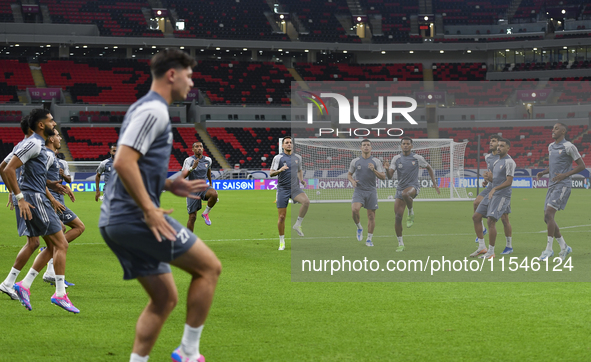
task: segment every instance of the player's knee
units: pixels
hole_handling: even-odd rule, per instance
[[[488,224],[489,229],[495,225],[497,221],[497,220],[491,217],[488,217],[487,222],[487,226]]]
[[[32,237],[34,238],[29,238],[27,239],[27,243],[28,247],[33,249],[33,250],[37,249],[40,245],[39,239],[36,237]]]
[[[192,213],[190,214],[189,215],[189,221],[191,222],[195,222],[196,220],[196,213]]]
[[[479,206],[480,202],[476,200],[473,202],[473,206],[475,210],[478,206]]]
[[[482,219],[481,215],[477,213],[475,213],[472,218],[474,222],[480,222]]]
[[[368,214],[368,221],[372,222],[375,221],[375,214]]]
[[[278,223],[284,223],[286,218],[286,216],[284,215],[279,215],[278,221],[280,222]]]
[[[398,213],[395,214],[395,219],[396,223],[401,223],[403,218],[403,215]]]
[[[303,206],[308,207],[310,203],[309,199],[306,198],[302,203]]]
[[[547,213],[545,213],[544,216],[544,222],[547,224],[553,220],[553,216],[551,214]]]
[[[209,271],[210,277],[211,278],[215,278],[216,281],[219,277],[222,271],[222,265],[220,260],[219,260],[216,256],[214,261],[213,261]]]
[[[83,222],[81,221],[79,221],[77,225],[76,224],[76,228],[80,231],[79,232],[81,235],[85,230],[85,226]]]

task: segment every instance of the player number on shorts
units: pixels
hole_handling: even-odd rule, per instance
[[[186,229],[181,229],[179,233],[177,235],[177,240],[180,240],[182,244],[185,244],[189,239],[189,235]]]

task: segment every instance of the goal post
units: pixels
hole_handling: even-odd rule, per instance
[[[355,158],[361,156],[361,139],[346,139],[296,138],[294,152],[302,157],[302,163],[303,173],[306,184],[304,190],[311,202],[318,203],[343,202],[351,202],[353,191],[353,187],[347,178],[350,163]],[[464,176],[464,158],[467,142],[455,142],[451,139],[413,139],[413,152],[424,157],[431,166],[434,172],[436,181],[440,189],[440,194],[437,193],[427,169],[420,168],[419,173],[420,192],[415,201],[453,201],[470,200],[463,182]],[[401,140],[397,139],[370,139],[372,146],[371,155],[389,164],[394,156],[402,153],[401,147]],[[398,183],[396,171],[392,180],[383,180],[377,179],[376,184],[379,201],[393,201]]]

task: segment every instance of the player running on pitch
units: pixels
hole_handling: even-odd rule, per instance
[[[480,225],[481,221],[484,216],[488,217],[489,237],[489,246],[488,251],[485,245],[484,239],[479,237],[479,245],[476,251],[469,256],[490,259],[495,257],[494,249],[497,235],[496,222],[501,219],[502,215],[510,213],[510,202],[512,191],[511,187],[515,171],[516,165],[514,161],[508,153],[510,148],[510,141],[502,138],[498,142],[498,151],[499,159],[493,164],[492,173],[492,188],[487,196],[479,205],[473,217],[475,228]]]
[[[297,232],[299,236],[304,236],[301,225],[309,207],[310,202],[307,196],[300,188],[300,183],[304,185],[302,166],[302,161],[301,156],[292,153],[293,147],[291,136],[285,136],[282,142],[283,152],[275,156],[272,162],[270,174],[271,177],[278,176],[277,196],[278,222],[278,228],[280,240],[280,245],[278,250],[285,250],[284,232],[285,226],[286,209],[290,198],[302,205],[299,211],[299,215],[293,229]],[[296,173],[292,174],[293,169]]]
[[[492,188],[492,171],[494,163],[499,159],[498,150],[498,142],[501,137],[497,134],[490,135],[489,147],[490,153],[485,155],[485,161],[487,165],[487,169],[484,174],[484,178],[485,180],[483,184],[486,188],[477,196],[474,202],[474,214],[480,220],[474,220],[474,227],[476,235],[476,239],[475,240],[477,243],[484,242],[483,238],[487,231],[482,218],[480,214],[476,214],[477,207],[479,206],[483,199],[487,198]],[[511,210],[509,205],[508,213],[503,214],[501,218],[504,228],[506,239],[506,246],[502,253],[504,255],[513,253],[512,242],[512,228],[509,219],[509,214]]]
[[[367,246],[373,246],[372,239],[375,226],[375,212],[378,208],[378,200],[376,184],[376,177],[382,180],[386,180],[385,170],[381,162],[378,158],[370,156],[372,148],[370,140],[364,139],[361,143],[362,156],[356,158],[351,161],[347,177],[353,186],[354,190],[352,201],[352,214],[353,220],[357,227],[357,241],[363,241],[363,228],[360,222],[360,210],[362,206],[367,210],[368,222],[368,231],[366,243]],[[357,180],[353,179],[353,174],[355,174]]]
[[[566,125],[562,123],[556,123],[552,130],[552,137],[555,141],[548,146],[549,158],[549,167],[536,175],[538,179],[544,175],[549,174],[549,181],[547,194],[544,207],[544,220],[547,225],[547,246],[540,256],[540,260],[544,260],[554,255],[552,247],[554,237],[558,241],[561,250],[558,256],[564,261],[567,255],[572,252],[572,248],[567,245],[563,237],[555,220],[555,215],[557,211],[564,210],[571,193],[572,183],[572,175],[583,171],[586,167],[575,145],[565,139],[568,129]],[[573,170],[572,167],[573,160],[577,165]]]
[[[196,219],[197,211],[202,208],[202,200],[206,200],[208,202],[206,208],[202,214],[205,224],[209,226],[211,225],[211,221],[209,217],[209,213],[216,203],[218,199],[218,193],[212,186],[211,172],[212,158],[203,155],[203,143],[197,140],[193,145],[194,156],[191,156],[185,159],[182,170],[186,170],[189,172],[187,176],[189,180],[203,180],[207,179],[210,182],[208,188],[204,191],[194,194],[199,197],[199,199],[187,198],[187,210],[189,217],[187,224],[187,228],[192,231],[194,230],[194,226]]]
[[[413,140],[409,137],[402,137],[401,144],[402,153],[394,156],[389,164],[385,162],[384,166],[387,170],[388,179],[391,179],[395,171],[397,174],[398,184],[395,196],[395,229],[399,245],[396,251],[401,252],[405,250],[402,233],[402,221],[405,208],[408,208],[407,228],[411,228],[414,222],[413,200],[420,193],[419,172],[420,167],[427,169],[437,193],[441,194],[432,168],[426,161],[423,156],[416,154],[412,152],[413,144]]]
[[[102,161],[99,165],[96,172],[95,181],[96,188],[95,197],[95,201],[99,201],[100,197],[100,178],[102,174],[103,176],[104,183],[103,190],[103,196],[110,177],[113,165],[114,158],[116,154],[117,148],[117,144],[112,144],[109,151],[110,157]]]

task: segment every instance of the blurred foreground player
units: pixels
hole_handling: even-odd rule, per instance
[[[130,362],[146,362],[162,327],[178,300],[177,289],[171,273],[170,263],[193,276],[188,290],[186,322],[181,344],[172,354],[171,359],[178,362],[206,361],[199,351],[199,342],[204,323],[210,308],[218,279],[221,272],[221,264],[213,252],[191,232],[174,219],[168,216],[172,211],[160,208],[160,195],[164,189],[182,197],[205,190],[207,186],[203,180],[186,181],[187,170],[174,180],[167,180],[168,164],[172,150],[173,134],[169,118],[168,107],[171,102],[184,100],[193,85],[191,77],[196,61],[183,51],[175,49],[164,49],[151,59],[152,84],[149,92],[130,107],[123,122],[109,185],[104,196],[99,223],[101,235],[118,258],[124,271],[124,279],[137,279],[149,296],[150,300],[138,319]]]

